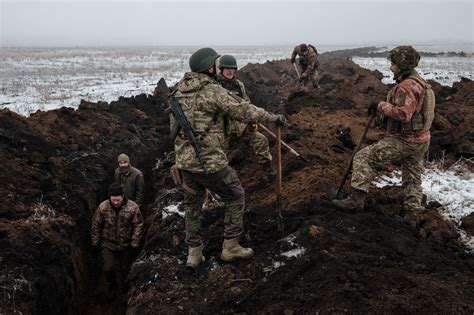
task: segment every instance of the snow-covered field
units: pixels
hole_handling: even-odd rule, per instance
[[[26,116],[38,110],[49,110],[64,106],[77,107],[82,99],[90,101],[104,101],[109,102],[115,100],[120,96],[130,96],[145,93],[151,94],[158,80],[163,77],[170,83],[176,83],[188,69],[188,58],[198,47],[156,47],[124,48],[116,47],[113,48],[0,48],[0,108],[6,108]],[[462,76],[474,79],[472,68],[473,58],[443,57],[421,59],[420,72],[428,78],[433,78],[444,84],[450,85]],[[293,46],[264,47],[242,47],[216,47],[217,51],[222,54],[233,54],[241,67],[249,63],[263,63],[268,60],[289,59]],[[389,82],[390,78],[388,61],[383,58],[354,58],[355,62],[366,68],[379,70],[386,75],[385,82]],[[355,47],[340,47],[318,46],[319,52],[351,48]]]
[[[426,79],[432,79],[444,85],[452,86],[453,82],[460,81],[461,77],[465,77],[474,80],[474,58],[470,57],[422,57],[417,68],[418,72]],[[381,82],[388,83],[394,83],[392,74],[389,69],[391,63],[385,58],[366,58],[354,57],[353,61],[363,67],[372,70],[378,70],[383,73],[384,77]]]
[[[459,228],[462,218],[474,212],[474,173],[471,171],[474,165],[474,160],[462,159],[457,162],[446,169],[443,168],[440,162],[435,162],[427,164],[424,174],[422,176],[422,186],[423,192],[427,197],[427,202],[434,201],[439,202],[442,206],[438,211],[444,218],[454,221]],[[401,171],[395,171],[390,174],[382,176],[374,181],[375,186],[379,187],[392,186],[401,186]],[[461,237],[472,250],[474,250],[474,237],[469,237],[460,228]]]

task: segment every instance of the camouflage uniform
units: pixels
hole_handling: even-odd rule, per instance
[[[92,246],[100,245],[113,251],[122,250],[129,247],[139,247],[143,232],[143,219],[138,206],[134,201],[124,199],[124,204],[117,210],[112,208],[109,200],[106,200],[101,203],[95,213],[92,222],[91,232]]]
[[[183,186],[186,190],[184,204],[186,216],[186,242],[191,247],[196,247],[202,245],[201,234],[201,211],[203,202],[206,195],[206,188],[220,195],[225,205],[225,225],[224,238],[233,239],[242,234],[243,224],[242,220],[245,203],[245,195],[236,172],[229,166],[225,151],[226,144],[223,116],[228,115],[230,119],[240,121],[246,124],[250,122],[274,122],[278,121],[278,116],[269,113],[264,110],[253,105],[223,88],[216,81],[206,74],[194,72],[188,72],[178,84],[175,96],[188,120],[193,127],[201,150],[201,157],[209,174],[205,174],[189,141],[181,130],[175,140],[176,166],[181,170],[183,177]],[[174,128],[175,122],[171,116],[171,128]]]
[[[317,79],[319,75],[319,71],[318,70],[319,66],[319,62],[317,56],[317,52],[312,45],[308,45],[307,51],[303,52],[301,50],[301,45],[297,45],[294,49],[291,56],[291,61],[294,62],[297,55],[300,56],[299,60],[299,64],[302,70],[301,76],[303,79],[303,84],[308,91],[311,91],[320,86],[319,85]]]
[[[135,201],[139,206],[143,206],[144,190],[144,177],[142,172],[135,167],[130,166],[123,172],[118,168],[116,169],[114,174],[115,182],[121,185],[124,191],[125,196],[130,200]]]
[[[420,130],[419,115],[422,108],[425,93],[424,87],[419,82],[425,82],[413,68],[409,75],[397,82],[396,86],[392,88],[387,97],[387,101],[379,103],[378,110],[386,119],[387,137],[361,150],[355,155],[353,164],[352,187],[361,191],[368,192],[371,179],[372,169],[383,165],[394,160],[400,161],[402,165],[402,179],[404,190],[404,208],[414,210],[421,209],[422,196],[421,181],[421,175],[423,171],[423,158],[429,148],[430,130]]]
[[[224,125],[227,145],[236,142],[242,145],[250,144],[250,146],[258,157],[258,163],[262,164],[271,163],[272,159],[272,156],[270,152],[268,139],[261,133],[256,130],[253,123],[249,124],[234,120],[229,119],[229,115],[224,115]],[[230,80],[221,75],[218,75],[217,80],[224,88],[232,92],[247,101],[251,101],[247,94],[244,84],[239,79],[232,79]],[[232,147],[228,149],[231,151]]]
[[[130,269],[133,258],[134,250],[139,248],[143,232],[143,219],[138,206],[134,201],[128,200],[124,197],[124,204],[118,209],[114,209],[111,205],[109,200],[105,200],[100,204],[93,217],[91,231],[91,240],[93,246],[101,245],[101,253],[103,261],[103,269],[108,285],[108,291],[118,286],[120,291],[124,289],[125,281],[127,275]]]

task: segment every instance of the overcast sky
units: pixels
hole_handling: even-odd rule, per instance
[[[432,0],[396,1],[387,0],[343,1],[339,0],[325,1],[245,1],[241,0],[225,1],[154,1],[150,0],[126,1],[108,0],[88,1],[59,0],[53,1],[35,0],[0,0],[0,46],[62,46],[163,45],[288,45],[309,42],[318,45],[394,44],[457,41],[473,42],[473,0]]]

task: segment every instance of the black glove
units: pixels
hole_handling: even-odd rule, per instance
[[[296,61],[296,59],[295,58],[291,58],[291,63],[295,63]]]
[[[288,124],[287,119],[284,115],[280,114],[281,115],[277,115],[277,118],[275,122],[278,126],[283,127],[287,127]]]
[[[302,83],[303,83],[303,82],[305,79],[306,78],[302,76],[299,78],[299,82]]]
[[[378,108],[379,102],[373,102],[369,105],[368,109],[368,113],[370,117],[374,112],[376,112]]]

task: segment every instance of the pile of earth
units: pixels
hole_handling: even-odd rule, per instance
[[[383,99],[390,87],[381,83],[382,74],[361,68],[348,59],[327,58],[322,55],[320,89],[311,95],[300,94],[294,71],[288,60],[268,62],[262,65],[248,65],[239,71],[239,76],[245,83],[253,103],[272,111],[288,114],[290,125],[283,133],[283,139],[309,161],[304,161],[283,151],[283,225],[277,221],[274,187],[261,179],[263,172],[253,161],[254,157],[250,152],[238,152],[230,163],[238,172],[246,192],[245,234],[240,242],[255,249],[255,256],[249,260],[227,263],[220,261],[224,215],[222,205],[210,199],[204,209],[203,233],[206,261],[193,273],[185,268],[184,218],[175,209],[184,196],[180,188],[173,187],[167,171],[174,160],[165,103],[163,97],[142,95],[109,103],[82,103],[76,111],[64,108],[48,112],[38,112],[26,118],[5,110],[0,111],[0,149],[3,165],[0,175],[0,193],[4,196],[0,211],[0,259],[2,266],[0,273],[0,313],[62,314],[103,313],[153,314],[162,313],[229,313],[290,314],[326,312],[331,313],[472,313],[474,260],[472,254],[460,243],[453,223],[443,220],[436,210],[437,204],[430,204],[421,218],[418,229],[403,223],[400,217],[400,188],[373,189],[364,211],[354,213],[337,210],[329,203],[328,191],[338,183],[367,120],[366,107],[372,101]],[[106,190],[112,179],[117,154],[128,153],[134,165],[144,171],[146,179],[146,204],[143,209],[147,230],[143,248],[129,273],[130,288],[126,300],[103,303],[91,295],[98,284],[99,264],[89,247],[90,219],[99,202],[106,198]],[[432,82],[438,102],[429,159],[444,158],[446,166],[462,157],[474,157],[474,82],[463,80],[449,87]],[[382,134],[374,129],[369,132],[367,143],[375,142]]]

